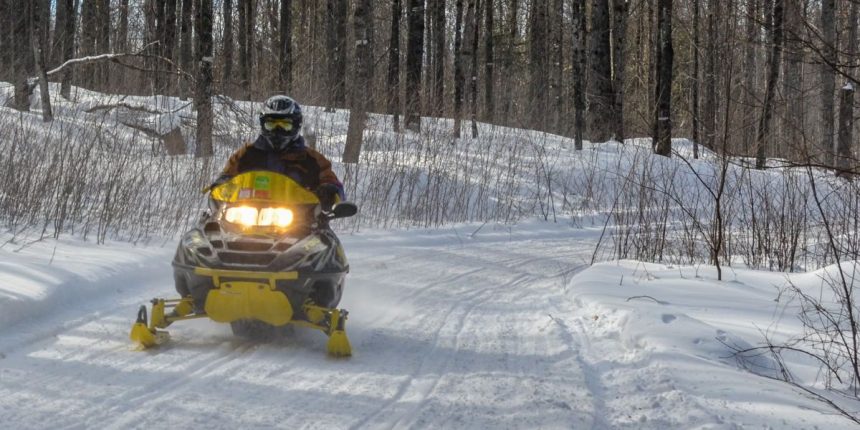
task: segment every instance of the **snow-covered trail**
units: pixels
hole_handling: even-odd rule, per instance
[[[504,231],[481,231],[474,239],[465,231],[365,234],[343,238],[353,267],[342,306],[351,311],[348,329],[355,355],[349,360],[326,359],[322,334],[300,329],[270,345],[234,339],[227,326],[199,320],[171,327],[172,344],[151,352],[132,351],[126,336],[137,305],[154,296],[171,294],[170,249],[147,256],[142,264],[102,281],[99,293],[61,304],[39,316],[0,331],[0,416],[6,428],[132,428],[168,425],[213,428],[287,427],[292,428],[350,428],[467,427],[592,428],[600,424],[601,399],[590,391],[588,377],[577,363],[576,339],[553,320],[552,311],[565,299],[565,282],[591,258],[592,238],[559,237],[557,227],[520,236]]]

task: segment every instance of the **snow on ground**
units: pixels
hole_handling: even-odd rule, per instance
[[[778,342],[801,333],[795,305],[776,299],[787,281],[813,292],[822,287],[820,273],[789,275],[725,267],[725,281],[717,281],[712,266],[672,266],[623,261],[590,264],[607,214],[619,193],[637,194],[623,179],[645,164],[658,173],[679,166],[677,159],[653,158],[647,140],[586,144],[583,152],[570,151],[570,141],[547,134],[482,125],[482,139],[450,140],[447,121],[425,120],[425,133],[394,135],[384,117],[372,118],[364,153],[365,175],[346,185],[367,215],[340,222],[352,268],[342,306],[350,311],[349,332],[355,355],[347,360],[326,359],[323,335],[299,329],[269,345],[233,338],[228,326],[197,320],[171,326],[173,342],[157,350],[138,352],[128,342],[128,332],[140,305],[157,296],[173,296],[171,261],[175,240],[155,241],[159,228],[127,233],[118,225],[117,236],[150,244],[142,247],[114,241],[101,246],[73,235],[38,240],[26,229],[0,235],[0,428],[148,428],[153,426],[220,428],[554,428],[632,429],[845,428],[852,423],[796,388],[772,379],[778,367],[768,355],[747,355],[739,361],[733,351],[761,345],[765,333]],[[76,104],[58,101],[55,127],[75,129],[70,135],[85,143],[103,125],[122,120],[119,110],[84,111],[117,102],[169,113],[138,118],[163,132],[190,115],[189,107],[175,99],[111,97],[80,90]],[[316,130],[318,148],[336,161],[344,144],[347,113],[307,108],[308,126]],[[253,108],[241,102],[238,113],[219,107],[220,158],[252,133]],[[707,153],[679,168],[675,186],[691,195],[698,188],[693,171],[713,180],[714,156]],[[129,190],[139,189],[136,176],[167,166],[181,185],[195,165],[179,156],[129,174]],[[797,356],[785,355],[798,383],[820,390],[816,364]],[[33,133],[46,133],[36,113],[19,115],[0,107],[0,121],[26,121]],[[445,224],[452,220],[499,219],[510,224]],[[406,227],[448,225],[437,230],[379,229],[379,225]],[[683,140],[673,142],[677,153],[688,158],[693,148]],[[199,202],[165,200],[192,213]],[[833,396],[846,410],[858,410],[858,404]],[[137,144],[132,134],[119,128],[115,134]],[[188,185],[183,195],[200,197],[196,186]],[[550,192],[540,178],[555,175]],[[185,226],[181,213],[170,226]],[[163,209],[148,219],[158,225]]]
[[[850,422],[786,384],[759,375],[773,374],[773,363],[761,357],[740,368],[729,346],[758,345],[763,327],[781,337],[798,330],[792,315],[775,302],[776,289],[786,282],[784,275],[740,270],[728,271],[727,280],[719,283],[708,267],[673,267],[625,261],[588,266],[599,231],[534,221],[511,226],[465,224],[439,230],[371,231],[343,236],[352,268],[342,306],[351,311],[347,329],[356,354],[346,361],[325,358],[324,336],[300,329],[269,345],[232,338],[229,327],[204,320],[171,326],[172,344],[149,352],[134,351],[126,338],[138,305],[155,296],[172,295],[171,246],[138,248],[118,243],[100,247],[69,241],[45,240],[20,249],[8,244],[1,249],[0,306],[0,420],[6,428],[142,428],[151,426],[221,428],[556,428],[633,429],[700,428],[845,428]],[[793,281],[814,284],[815,276],[797,275]]]

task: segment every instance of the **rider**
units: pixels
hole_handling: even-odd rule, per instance
[[[218,182],[222,181],[241,173],[254,170],[266,170],[281,173],[295,180],[304,187],[315,192],[320,200],[323,210],[329,211],[334,204],[345,199],[344,187],[331,168],[331,162],[319,152],[307,147],[301,134],[302,116],[301,106],[293,99],[284,95],[275,95],[265,101],[259,115],[261,131],[257,139],[236,151],[229,159]]]

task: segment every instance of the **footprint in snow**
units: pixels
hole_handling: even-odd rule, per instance
[[[677,319],[677,317],[671,314],[663,314],[662,317],[662,321],[666,324],[672,323],[673,321]]]

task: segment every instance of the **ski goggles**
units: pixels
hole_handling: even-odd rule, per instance
[[[268,131],[273,131],[278,128],[280,128],[286,131],[289,131],[293,129],[293,124],[292,120],[288,119],[266,119],[263,123],[264,128]]]

